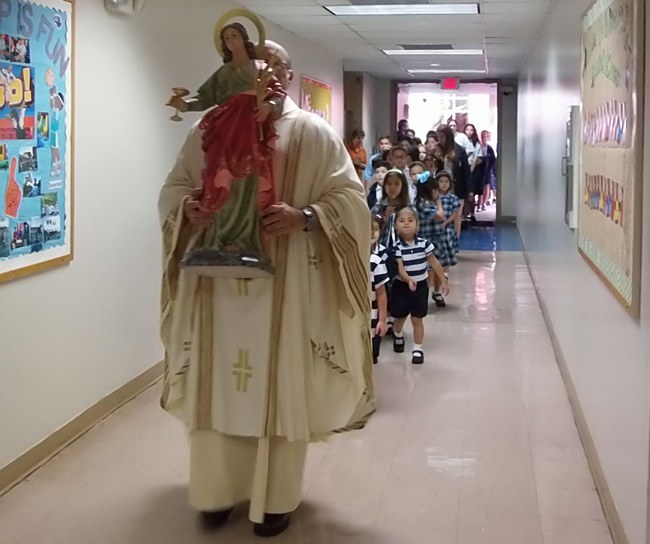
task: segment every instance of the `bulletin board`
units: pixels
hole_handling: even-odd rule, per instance
[[[579,214],[578,241],[579,251],[616,297],[633,316],[638,317],[640,309],[643,159],[642,154],[644,78],[643,61],[644,44],[643,27],[644,13],[643,2],[639,0],[597,0],[584,15],[582,25],[583,60],[582,69],[582,141],[581,194]]]
[[[73,257],[73,69],[74,4],[68,0],[38,0],[34,1],[0,0],[0,283],[68,263]]]
[[[305,75],[301,75],[300,96],[301,108],[306,111],[317,114],[331,124],[332,106],[332,86],[326,83]]]

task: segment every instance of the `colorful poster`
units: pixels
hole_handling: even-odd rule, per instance
[[[72,257],[72,70],[73,5],[71,0],[0,0],[0,282],[9,280],[69,262]]]
[[[317,114],[331,124],[332,92],[332,86],[328,84],[304,75],[301,76],[300,97],[301,109]]]
[[[633,316],[638,316],[640,303],[641,245],[641,215],[643,104],[643,4],[642,0],[597,0],[585,14],[582,24],[583,57],[582,72],[582,102],[583,122],[581,186],[578,239],[579,251]]]

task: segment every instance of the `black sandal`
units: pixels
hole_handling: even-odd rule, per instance
[[[437,307],[446,307],[446,302],[444,298],[441,293],[434,292],[432,295],[432,299],[435,303]]]

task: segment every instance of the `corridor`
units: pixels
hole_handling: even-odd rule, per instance
[[[287,532],[271,540],[284,544],[611,544],[611,539],[577,433],[565,390],[522,252],[462,252],[460,265],[452,273],[448,308],[432,311],[426,320],[425,363],[421,368],[410,365],[410,325],[406,326],[407,353],[393,354],[390,338],[385,339],[375,373],[378,409],[366,430],[335,437],[327,443],[311,445],[305,479],[305,499]],[[0,544],[175,544],[256,542],[244,507],[237,508],[228,524],[213,534],[202,531],[186,500],[188,449],[182,426],[158,407],[160,385],[155,385],[112,415],[0,499]]]

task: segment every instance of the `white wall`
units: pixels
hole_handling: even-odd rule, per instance
[[[362,73],[362,91],[363,95],[362,102],[362,127],[365,133],[364,147],[365,147],[369,157],[374,145],[376,145],[377,135],[377,129],[376,120],[374,114],[377,105],[376,98],[375,79],[371,74]]]
[[[0,388],[0,468],[8,463],[99,400],[163,358],[158,336],[160,267],[160,237],[156,208],[157,194],[188,127],[196,117],[189,113],[182,124],[168,121],[171,111],[163,106],[172,86],[183,85],[193,90],[221,64],[212,45],[213,26],[221,13],[234,5],[222,1],[208,0],[147,2],[142,13],[128,19],[105,13],[102,1],[76,1],[75,81],[76,85],[75,258],[71,265],[0,286],[1,373]],[[343,124],[342,61],[325,56],[322,50],[268,23],[267,36],[283,44],[293,56],[296,76],[303,72],[333,85],[333,126],[341,133]],[[296,82],[289,94],[297,101],[300,87]]]
[[[547,307],[592,437],[610,490],[630,544],[647,544],[648,439],[649,419],[648,365],[650,361],[650,221],[644,221],[643,292],[644,300],[640,322],[631,318],[577,253],[575,236],[564,224],[564,185],[560,173],[565,137],[567,107],[580,101],[580,17],[592,0],[573,0],[569,2],[557,2],[520,77],[519,110],[519,179],[517,212],[519,228],[530,257],[532,273]],[[643,210],[650,210],[650,191],[645,191]],[[645,140],[650,141],[650,122],[646,121]],[[648,187],[650,172],[646,169],[644,184]],[[645,156],[646,164],[650,156],[646,148]]]
[[[344,79],[344,132],[346,143],[350,135],[352,130],[361,128],[363,123],[363,75],[358,72],[345,72],[343,77]]]
[[[375,78],[375,107],[372,113],[377,131],[376,135],[378,139],[382,135],[389,134],[392,138],[396,132],[396,128],[392,127],[391,120],[391,89],[392,81],[388,79]]]

